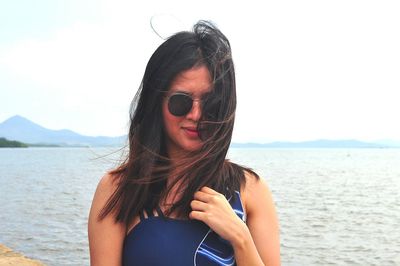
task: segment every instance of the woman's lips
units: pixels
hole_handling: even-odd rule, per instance
[[[187,127],[185,127],[183,128],[185,132],[189,137],[194,138],[198,138],[199,136],[199,130],[198,132],[197,128]]]

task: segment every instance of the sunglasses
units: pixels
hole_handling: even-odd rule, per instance
[[[168,109],[171,114],[175,116],[184,116],[188,114],[191,110],[195,101],[201,101],[201,105],[203,109],[203,107],[205,98],[207,98],[203,96],[201,99],[195,99],[190,95],[186,93],[181,92],[177,92],[167,96],[168,100]]]

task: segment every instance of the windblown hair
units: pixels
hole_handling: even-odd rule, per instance
[[[176,211],[180,217],[187,217],[191,209],[190,206],[194,193],[204,186],[208,186],[229,197],[235,196],[234,190],[238,191],[245,182],[244,171],[249,172],[258,177],[251,169],[232,163],[225,158],[231,141],[236,107],[236,90],[234,65],[232,60],[230,44],[228,40],[212,23],[205,21],[199,21],[193,28],[192,32],[178,32],[161,44],[151,57],[147,65],[140,87],[131,104],[129,138],[129,154],[123,163],[116,169],[111,172],[117,183],[117,188],[102,210],[98,218],[102,219],[112,212],[116,221],[128,224],[143,210],[153,210],[168,194],[174,186],[178,186],[178,191],[182,193],[168,210],[168,215]],[[209,71],[212,81],[212,89],[202,105],[202,116],[198,124],[198,129],[203,143],[202,147],[172,165],[167,153],[165,140],[166,136],[162,113],[162,101],[172,82],[180,72],[205,65]],[[173,180],[167,184],[167,179]]]

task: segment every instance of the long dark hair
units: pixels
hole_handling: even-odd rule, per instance
[[[113,213],[117,222],[128,224],[144,209],[153,210],[166,196],[175,185],[182,194],[168,210],[169,214],[175,211],[182,217],[186,217],[190,211],[190,203],[193,198],[193,194],[204,186],[208,186],[224,194],[228,197],[235,195],[234,190],[238,191],[245,182],[244,170],[256,175],[251,169],[243,167],[228,161],[226,157],[232,137],[236,105],[236,95],[235,74],[229,40],[212,23],[205,21],[199,21],[193,28],[192,32],[180,32],[175,34],[158,47],[151,57],[147,65],[141,85],[131,105],[129,137],[129,153],[125,161],[116,169],[111,172],[117,183],[117,188],[104,207],[98,217],[102,219],[109,214]],[[207,96],[202,105],[202,116],[198,124],[198,128],[203,144],[199,150],[192,152],[172,165],[167,155],[165,140],[166,138],[162,113],[162,100],[172,81],[181,72],[199,66],[206,66],[212,79],[212,92]],[[167,184],[167,177],[174,181]]]

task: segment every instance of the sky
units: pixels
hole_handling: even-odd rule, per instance
[[[127,134],[130,103],[141,81],[148,59],[165,38],[178,31],[189,30],[194,23],[201,19],[213,21],[230,40],[236,69],[238,104],[233,138],[234,142],[304,141],[318,139],[355,139],[367,141],[385,139],[400,140],[399,105],[400,74],[400,1],[314,0],[294,1],[236,1],[222,0],[184,1],[168,0],[145,1],[85,0],[18,0],[10,1],[0,0],[0,123],[17,113],[49,129],[70,129],[81,134],[93,136],[116,136]]]

